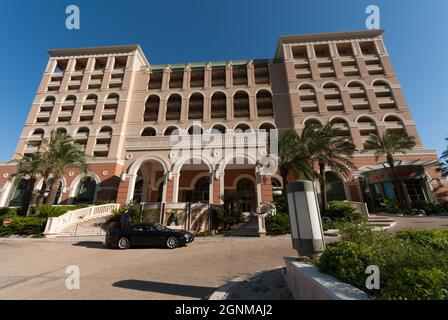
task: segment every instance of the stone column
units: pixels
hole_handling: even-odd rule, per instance
[[[101,86],[101,90],[106,90],[109,88],[110,78],[111,80],[112,71],[114,67],[115,62],[115,58],[114,56],[110,56],[107,61],[106,68],[105,68],[102,82]]]

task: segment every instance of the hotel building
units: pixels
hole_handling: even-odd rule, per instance
[[[341,135],[353,141],[357,150],[353,158],[357,168],[347,180],[328,171],[328,198],[367,202],[371,209],[376,208],[384,197],[394,197],[391,179],[383,165],[384,159],[375,159],[373,150],[366,150],[365,142],[371,132],[381,134],[388,130],[402,130],[416,138],[416,148],[405,155],[397,155],[399,175],[410,203],[430,199],[434,191],[447,189],[447,183],[436,173],[434,165],[438,160],[436,152],[423,147],[382,37],[383,30],[358,31],[321,34],[281,36],[273,57],[265,59],[158,65],[151,64],[138,45],[52,50],[48,51],[50,57],[18,142],[14,158],[43,150],[42,139],[49,139],[54,129],[71,134],[88,157],[90,173],[84,174],[74,169],[67,170],[61,182],[57,203],[65,204],[109,200],[124,204],[133,198],[150,206],[182,207],[186,203],[222,204],[226,196],[236,195],[244,212],[257,212],[264,201],[269,203],[281,192],[282,180],[277,172],[264,173],[260,164],[268,152],[270,129],[295,129],[299,134],[306,123],[320,123],[331,122],[341,129]],[[0,165],[0,206],[20,205],[23,182],[10,180],[15,165],[5,162]],[[185,149],[179,140],[191,142]],[[252,132],[241,139],[240,132]]]

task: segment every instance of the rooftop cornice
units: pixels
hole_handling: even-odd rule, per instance
[[[280,48],[283,43],[292,42],[305,42],[324,41],[341,40],[345,40],[365,38],[373,38],[381,36],[385,31],[384,29],[374,29],[370,30],[360,30],[340,32],[324,33],[319,33],[300,35],[288,35],[280,36],[278,42],[275,53],[275,58],[280,58]]]

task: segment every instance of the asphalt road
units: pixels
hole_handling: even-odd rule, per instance
[[[189,246],[173,250],[165,249],[132,249],[124,251],[105,249],[99,237],[85,240],[23,239],[0,239],[0,299],[201,299],[212,293],[217,287],[234,278],[251,273],[282,265],[284,256],[296,255],[292,249],[290,236],[259,238],[224,238],[198,239]],[[80,288],[68,290],[66,286],[67,275],[66,268],[72,265],[78,266],[80,273]]]

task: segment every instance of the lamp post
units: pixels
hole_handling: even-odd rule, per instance
[[[287,184],[287,197],[291,227],[291,232],[293,247],[297,251],[299,256],[310,256],[316,253],[322,252],[325,250],[325,246],[321,219],[319,210],[319,206],[316,194],[314,190],[313,181],[297,180]]]
[[[140,223],[142,223],[143,219],[143,215],[144,205],[147,203],[145,202],[140,202]]]

